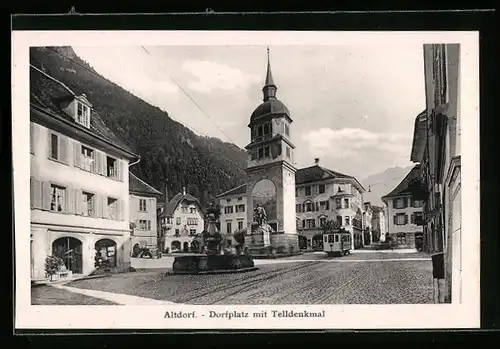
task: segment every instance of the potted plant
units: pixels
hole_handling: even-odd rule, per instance
[[[56,279],[57,272],[63,268],[65,268],[65,266],[64,262],[60,257],[52,255],[50,255],[46,257],[45,264],[45,270],[46,274],[49,278],[50,281],[55,281]]]

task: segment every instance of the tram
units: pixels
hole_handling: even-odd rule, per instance
[[[340,230],[340,231],[325,233],[323,235],[323,251],[327,253],[329,257],[330,256],[340,256],[350,254],[351,247],[352,243],[351,239],[351,235],[348,231]]]

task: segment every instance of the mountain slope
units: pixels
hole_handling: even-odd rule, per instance
[[[185,186],[190,193],[199,198],[203,204],[217,194],[243,183],[245,179],[246,152],[233,144],[224,142],[216,138],[199,136],[181,124],[171,119],[167,112],[151,105],[101,76],[88,64],[77,56],[71,47],[32,47],[30,51],[30,63],[57,79],[72,89],[83,90],[93,105],[96,111],[114,133],[129,145],[141,157],[141,161],[131,168],[132,172],[162,192],[167,182],[171,197]]]
[[[413,166],[407,167],[397,167],[389,168],[380,173],[369,176],[362,181],[363,186],[367,189],[371,186],[371,192],[367,191],[364,195],[364,202],[369,201],[373,205],[381,206],[384,205],[381,199],[381,197],[385,195],[395,188],[405,176],[409,173]]]

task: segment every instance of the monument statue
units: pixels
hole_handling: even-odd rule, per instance
[[[254,222],[255,222],[260,226],[267,224],[267,214],[265,208],[257,204],[255,207],[254,212]]]

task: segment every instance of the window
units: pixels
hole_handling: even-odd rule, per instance
[[[306,186],[305,189],[305,194],[306,196],[310,196],[311,194],[311,186]]]
[[[227,233],[231,233],[232,231],[232,223],[229,221],[230,222],[226,222],[226,225]]]
[[[196,218],[188,218],[187,220],[187,224],[190,225],[198,225],[198,219]]]
[[[310,212],[314,211],[314,204],[312,202],[308,202],[306,203],[305,212]]]
[[[227,214],[232,214],[233,212],[233,206],[227,206],[225,207],[224,208],[224,213]]]
[[[315,219],[307,219],[306,222],[306,228],[315,228],[316,224],[315,226]]]
[[[320,201],[320,210],[329,210],[329,201]]]
[[[181,205],[181,212],[184,213],[188,213],[188,207],[183,205],[182,207]]]
[[[147,212],[147,203],[146,199],[140,199],[139,202],[139,211],[143,212]]]
[[[94,194],[86,192],[82,192],[82,199],[83,215],[88,216],[92,216],[94,213]]]
[[[416,212],[411,215],[411,223],[414,224],[418,225],[422,225],[423,221],[423,213],[421,212]]]
[[[285,133],[288,137],[289,135],[289,125],[287,124],[283,125],[286,127],[284,127],[285,131]]]
[[[268,123],[266,123],[265,125],[264,123],[263,129],[263,133],[265,134],[269,134],[270,132],[269,128],[270,130],[270,128]]]
[[[192,213],[196,213],[197,211],[195,206],[190,206],[189,208],[189,212]]]
[[[299,190],[297,187],[295,190],[295,197],[298,197],[299,195]]]
[[[226,201],[228,202],[226,203],[230,203],[231,201],[231,199],[229,197]]]
[[[77,114],[76,121],[80,124],[88,128],[90,128],[90,108],[80,102],[77,102]]]
[[[399,213],[395,215],[394,216],[394,224],[397,225],[404,225],[408,223],[408,216],[404,213]]]
[[[344,219],[345,225],[350,225],[350,218],[349,216],[345,216]]]
[[[291,158],[291,151],[290,147],[286,146],[286,156],[287,158]]]
[[[263,129],[262,125],[259,125],[257,128],[257,136],[260,137],[263,135]]]
[[[238,197],[238,201],[242,201],[243,199],[243,197]]]
[[[423,207],[424,202],[422,201],[424,200],[412,200],[412,207],[416,208],[420,208]]]
[[[335,199],[336,207],[336,209],[341,209],[342,207],[342,203],[340,198],[336,198],[338,199]]]
[[[193,235],[196,235],[196,229],[191,229],[190,228],[189,233],[191,236]]]
[[[258,151],[258,158],[260,159],[264,157],[264,152],[263,148],[259,148]]]
[[[406,245],[407,243],[406,234],[404,233],[397,233],[396,238],[398,239],[396,240],[399,245]]]
[[[82,145],[81,147],[82,161],[82,168],[85,170],[90,171],[94,171],[94,163],[95,165],[94,156],[94,151],[91,149]]]
[[[52,159],[59,160],[59,153],[58,140],[58,136],[55,134],[50,134],[51,139],[50,142],[50,148],[51,146],[50,152],[50,156]]]
[[[265,146],[267,147],[264,147],[264,157],[269,157],[270,153],[270,149],[269,146]]]
[[[349,198],[345,198],[344,201],[344,208],[349,208]]]
[[[405,198],[398,198],[393,200],[393,208],[400,209],[406,208],[407,206],[407,199]]]
[[[245,212],[245,206],[244,204],[240,204],[235,206],[236,210],[236,213],[241,212]]]
[[[117,199],[107,197],[107,218],[110,219],[117,219]]]
[[[325,184],[322,184],[318,185],[318,190],[319,194],[322,194],[326,192],[326,188]]]
[[[151,221],[149,220],[139,220],[138,229],[143,230],[151,230]]]
[[[342,216],[336,216],[336,219],[339,225],[342,225]]]
[[[242,230],[243,228],[243,221],[240,220],[237,222],[238,226],[238,230]]]
[[[178,217],[176,219],[176,225],[181,225],[181,219],[182,218]]]
[[[326,223],[326,217],[320,217],[320,227],[324,227]]]
[[[118,178],[118,171],[117,164],[117,160],[111,157],[107,156],[106,159],[106,173],[107,177],[114,178]]]
[[[296,204],[296,211],[297,213],[301,213],[301,211],[302,205],[300,204]]]
[[[333,235],[335,236],[335,238],[334,242],[337,243],[339,242],[339,235],[337,234]]]
[[[180,236],[180,232],[179,229],[175,229],[175,236],[178,237]]]
[[[66,188],[55,185],[51,185],[51,201],[50,210],[56,212],[61,212],[65,211],[65,200]]]

